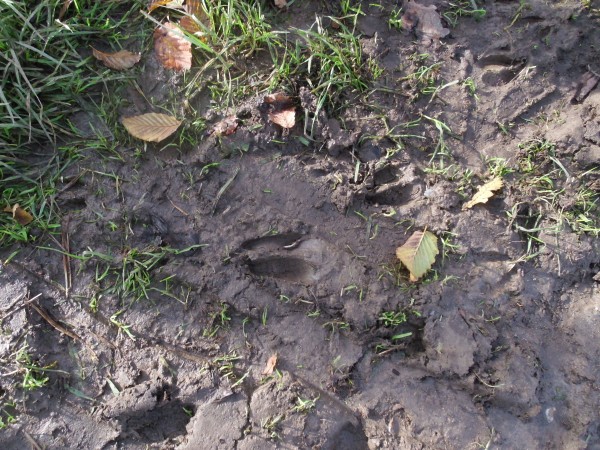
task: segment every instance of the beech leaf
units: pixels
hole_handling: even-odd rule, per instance
[[[475,205],[481,203],[486,203],[495,193],[495,192],[503,187],[503,181],[501,177],[496,177],[487,183],[481,186],[472,198],[472,199],[463,205],[463,210],[472,208]]]
[[[440,253],[437,244],[437,238],[433,233],[426,231],[415,231],[412,235],[402,246],[396,249],[396,255],[409,271],[411,281],[416,281],[429,270],[435,261],[435,257]]]
[[[165,68],[180,71],[191,69],[192,60],[191,43],[185,39],[181,30],[174,23],[168,22],[155,29],[154,36],[154,50],[159,61]]]
[[[198,23],[199,22],[208,27],[210,24],[210,20],[205,11],[200,0],[187,0],[185,7],[185,11],[188,15],[182,17],[179,23],[184,30],[192,34],[198,33],[202,30]],[[206,41],[206,37],[201,40]]]
[[[13,218],[21,225],[24,226],[32,222],[34,218],[30,213],[21,208],[19,204],[15,204],[11,207],[5,207],[3,211],[6,212],[12,213]]]
[[[266,364],[265,368],[262,373],[264,376],[268,376],[272,374],[276,366],[277,362],[277,354],[273,354],[268,360]]]
[[[295,117],[296,109],[290,97],[282,93],[275,93],[264,96],[264,102],[269,105],[268,118],[274,123],[286,129],[294,128],[295,124]]]
[[[151,12],[160,7],[165,7],[175,9],[183,9],[183,0],[154,0],[150,5],[148,8],[148,12]]]
[[[130,68],[140,61],[141,54],[133,53],[127,50],[123,50],[113,53],[108,53],[100,51],[92,47],[92,52],[94,57],[103,62],[105,66],[117,70],[125,70]]]
[[[139,139],[150,142],[160,142],[175,132],[182,122],[172,116],[158,113],[148,113],[142,115],[124,118],[122,122],[129,133],[133,136]]]
[[[294,128],[295,124],[295,108],[289,108],[291,109],[280,110],[282,111],[270,112],[268,115],[270,120],[274,123],[286,129]]]

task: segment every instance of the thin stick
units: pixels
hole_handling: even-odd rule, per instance
[[[25,301],[23,304],[14,309],[15,310],[10,311],[24,296],[25,298],[25,294],[21,294],[11,305],[7,310],[7,311],[4,316],[0,319],[0,326],[4,321],[6,319],[16,313],[22,309],[30,303],[34,301],[41,296],[41,292],[33,298]]]
[[[30,434],[23,430],[22,431],[22,432],[26,439],[30,444],[34,450],[43,450],[41,446],[38,444],[37,443]]]
[[[219,201],[222,196],[225,192],[230,186],[231,185],[238,174],[240,170],[239,166],[235,171],[233,175],[219,190],[215,198],[212,210],[211,215],[214,215],[215,212]]]
[[[83,342],[81,338],[76,334],[62,326],[55,320],[43,309],[39,306],[32,302],[31,301],[30,306],[37,312],[53,327],[60,332],[68,336],[77,341]]]
[[[170,202],[174,208],[180,212],[185,216],[189,216],[189,213],[188,213],[176,205],[174,203],[170,198],[169,200]]]
[[[66,220],[65,226],[62,230],[61,239],[62,237],[62,246],[64,251],[63,256],[63,264],[65,283],[65,294],[68,298],[72,284],[72,278],[70,264],[70,254],[69,227],[69,216]]]

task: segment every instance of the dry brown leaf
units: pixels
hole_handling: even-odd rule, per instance
[[[431,268],[431,266],[435,261],[435,256],[439,254],[439,250],[437,244],[437,237],[431,232],[425,230],[423,231],[417,231],[400,247],[396,248],[396,255],[407,268],[410,273],[410,280],[414,282],[416,281]]]
[[[124,118],[122,122],[129,133],[133,136],[139,139],[150,142],[160,142],[175,132],[182,122],[172,116],[158,113],[149,113],[142,115]]]
[[[274,5],[279,8],[283,8],[287,6],[287,0],[274,0]]]
[[[123,50],[113,53],[106,53],[98,50],[92,47],[92,51],[95,58],[103,62],[105,66],[117,70],[125,70],[130,68],[140,61],[141,57],[141,54],[133,53],[127,50]]]
[[[276,93],[272,94],[269,94],[264,97],[264,102],[268,104],[279,104],[282,106],[286,105],[291,103],[291,98],[285,94],[281,93]]]
[[[496,177],[487,183],[481,186],[472,198],[472,199],[463,205],[463,210],[471,208],[475,205],[481,203],[486,203],[495,193],[495,192],[503,187],[503,181],[501,177]]]
[[[188,70],[191,68],[192,58],[191,43],[185,39],[181,30],[174,23],[168,22],[155,30],[154,35],[154,48],[158,59],[163,66],[168,69],[172,69],[177,71]]]
[[[272,112],[269,112],[268,116],[271,121],[276,124],[286,129],[292,129],[295,125],[295,112],[296,112],[294,107],[291,108]]]
[[[11,207],[5,207],[3,211],[6,212],[12,213],[13,218],[21,225],[24,226],[32,222],[34,219],[32,215],[23,209],[21,208],[19,204],[16,204]]]
[[[295,115],[296,109],[291,99],[288,95],[281,93],[275,93],[264,96],[264,102],[269,105],[270,109],[268,115],[269,119],[274,123],[287,129],[295,127]]]
[[[238,124],[237,118],[234,114],[230,116],[226,117],[217,123],[213,128],[212,133],[218,136],[227,136],[232,134],[237,130]]]
[[[152,2],[148,8],[148,12],[151,12],[160,7],[166,7],[174,9],[183,9],[183,0],[154,0]]]
[[[185,7],[185,11],[188,15],[181,18],[180,25],[184,30],[192,34],[202,31],[201,27],[198,25],[197,21],[208,27],[210,24],[210,20],[205,11],[200,0],[187,0]],[[192,17],[193,15],[196,20]]]
[[[423,41],[430,42],[447,36],[450,32],[448,28],[443,27],[440,16],[434,5],[425,6],[410,0],[405,6],[405,11],[402,20],[403,26],[410,30],[416,26],[418,35]]]
[[[263,370],[262,375],[267,376],[271,375],[275,369],[277,362],[277,354],[273,354],[268,360],[265,367],[264,372]]]
[[[181,18],[179,23],[181,27],[182,28],[186,31],[191,34],[193,34],[197,33],[201,31],[201,29],[194,19],[189,16],[185,16]]]

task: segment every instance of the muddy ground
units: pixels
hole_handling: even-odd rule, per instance
[[[388,27],[389,12],[403,2],[381,1],[381,8],[364,3],[359,25],[363,50],[386,70],[372,85],[383,89],[349,101],[335,116],[318,118],[314,144],[303,140],[302,120],[288,133],[268,121],[259,95],[233,108],[241,123],[235,134],[218,139],[211,135],[192,148],[164,149],[150,144],[137,158],[131,148],[120,148],[123,162],[91,150],[69,169],[57,200],[74,256],[91,250],[114,258],[71,259],[72,289],[65,295],[62,254],[29,246],[0,269],[0,306],[3,316],[0,354],[5,368],[0,383],[4,418],[10,411],[17,421],[0,432],[3,449],[41,448],[322,449],[411,448],[600,449],[600,284],[600,245],[595,233],[576,230],[556,215],[557,209],[569,213],[574,193],[586,186],[598,198],[600,145],[600,89],[578,95],[582,76],[600,72],[600,17],[577,1],[528,1],[517,18],[519,1],[487,1],[485,18],[462,17],[441,42],[424,42],[411,32]],[[109,291],[118,276],[112,270],[100,281],[104,269],[118,267],[131,249],[190,248],[187,252],[166,254],[153,268],[149,299],[118,298]],[[411,284],[394,251],[417,229],[426,228],[438,235],[441,253],[425,279]],[[444,121],[456,137],[446,136],[451,155],[444,161],[459,172],[434,172],[429,158],[439,141],[437,129],[426,119],[404,132],[403,150],[389,155],[396,145],[386,133],[382,113],[391,127],[428,115]],[[416,69],[413,54],[428,53],[440,66],[439,81],[474,79],[477,99],[462,82],[437,93],[414,98],[415,88],[402,78]],[[489,176],[487,157],[505,158],[514,172],[505,175],[505,188],[487,203],[464,211],[462,205]],[[22,372],[11,373],[15,353],[25,342],[38,365],[52,367],[46,387],[31,391],[19,388]],[[279,16],[299,27],[311,25],[316,14],[331,14],[326,4],[297,1]],[[159,102],[155,79],[174,80],[147,53],[143,63],[154,71],[139,78],[140,89]],[[554,210],[526,185],[530,178],[548,173],[559,196]],[[527,154],[523,142],[553,142],[553,152],[533,155],[534,172],[519,171]],[[38,305],[74,336],[62,333],[35,310],[21,305],[38,294]],[[314,102],[309,91],[298,86],[299,114]],[[406,314],[405,321],[392,326],[380,318],[386,311]],[[130,97],[121,114],[146,112]],[[263,375],[268,358],[278,355],[275,373]],[[448,1],[422,1],[446,12]],[[58,248],[58,242],[46,239],[44,246]],[[18,248],[2,251],[2,261]],[[209,124],[219,120],[210,112]]]

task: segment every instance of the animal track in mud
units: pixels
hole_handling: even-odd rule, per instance
[[[524,58],[514,58],[507,55],[499,54],[490,55],[480,58],[477,63],[484,71],[482,77],[482,81],[489,86],[501,86],[507,84],[516,78],[526,65],[527,60]]]
[[[249,270],[253,275],[271,277],[298,283],[309,283],[314,282],[317,278],[317,267],[312,263],[300,256],[291,255],[286,253],[296,249],[303,243],[304,234],[292,232],[275,235],[256,238],[248,240],[242,243],[241,248],[248,251],[256,252],[256,256],[252,256],[248,258],[247,263]]]
[[[270,257],[261,258],[249,261],[248,265],[251,272],[256,275],[273,277],[295,282],[310,282],[315,280],[316,269],[309,263],[300,258],[295,257],[275,256],[268,256]]]
[[[289,249],[302,238],[303,235],[299,233],[286,233],[284,234],[272,235],[248,240],[242,243],[241,247],[246,250],[254,250],[261,249],[266,250]]]

